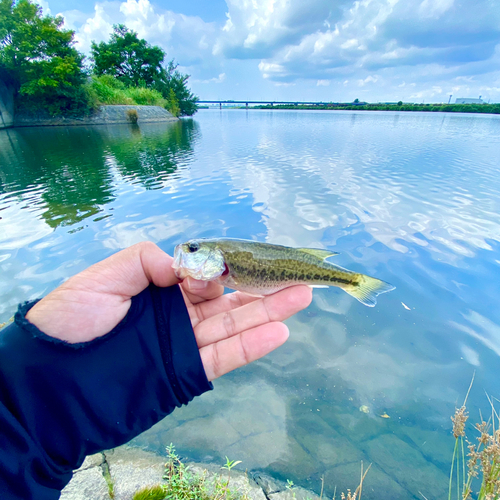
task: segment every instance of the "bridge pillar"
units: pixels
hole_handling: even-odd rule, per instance
[[[221,102],[219,103],[220,109],[222,109],[222,103]]]
[[[248,101],[246,104],[246,108],[248,111]]]

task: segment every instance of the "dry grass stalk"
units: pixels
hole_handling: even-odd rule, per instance
[[[362,492],[363,484],[365,478],[368,472],[371,467],[371,463],[365,471],[363,471],[363,462],[361,462],[361,474],[360,483],[353,494],[349,488],[347,491],[347,495],[342,492],[341,495],[341,500],[360,500]],[[332,499],[335,500],[335,496],[336,488]]]
[[[500,500],[500,419],[490,398],[488,397],[492,411],[490,419],[486,422],[481,416],[481,422],[476,424],[475,429],[480,433],[473,444],[466,438],[465,426],[468,416],[465,405],[472,385],[472,381],[463,405],[455,411],[455,415],[451,418],[453,422],[453,434],[456,440],[451,467],[448,499],[451,499],[454,466],[456,461],[456,481],[457,497],[466,500],[472,497],[472,481],[476,478],[481,479],[481,486],[477,496],[477,500]],[[464,437],[467,443],[467,464],[464,448]]]

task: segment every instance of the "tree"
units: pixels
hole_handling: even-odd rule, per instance
[[[189,75],[181,74],[178,70],[178,65],[172,59],[163,71],[162,78],[156,83],[155,88],[166,98],[171,100],[172,90],[178,102],[181,116],[192,116],[198,109],[197,105],[198,97],[191,92],[187,86]]]
[[[114,25],[112,34],[108,43],[104,42],[96,44],[93,40],[91,46],[91,57],[94,63],[93,72],[97,75],[112,75],[128,86],[137,86],[141,85],[149,87],[153,86],[160,78],[163,70],[162,63],[166,54],[159,46],[151,46],[145,39],[139,39],[137,33],[130,30],[124,25]]]
[[[181,115],[193,115],[197,109],[196,103],[198,99],[187,87],[188,75],[181,74],[178,70],[178,65],[172,60],[165,67],[163,64],[166,54],[160,47],[150,45],[145,39],[139,39],[137,33],[122,25],[115,25],[109,42],[91,43],[91,56],[93,63],[93,73],[99,76],[104,75],[111,75],[121,81],[128,86],[144,86],[158,90],[167,101],[167,106]],[[176,95],[174,100],[171,91]]]
[[[17,107],[29,109],[43,109],[54,115],[64,113],[80,113],[88,108],[88,100],[83,85],[85,78],[83,70],[83,57],[73,46],[74,31],[62,29],[63,21],[62,17],[43,16],[41,8],[27,0],[0,0],[0,73],[14,88]]]

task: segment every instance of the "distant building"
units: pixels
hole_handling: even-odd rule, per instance
[[[469,98],[456,98],[455,104],[485,104],[485,101],[481,100],[483,99]]]

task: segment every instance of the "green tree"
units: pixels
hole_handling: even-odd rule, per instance
[[[137,33],[122,25],[115,25],[113,33],[110,38],[109,42],[91,43],[91,56],[93,63],[93,72],[96,76],[110,75],[121,81],[127,86],[143,86],[159,91],[168,102],[167,107],[177,110],[180,115],[193,115],[197,109],[196,103],[198,99],[190,90],[187,85],[189,75],[181,74],[178,70],[178,65],[172,60],[166,66],[163,64],[166,54],[160,47],[150,45],[145,39],[139,39]],[[171,89],[175,95],[175,99],[172,99]]]
[[[17,108],[48,111],[51,115],[64,114],[79,114],[88,109],[88,99],[84,88],[85,76],[83,69],[83,56],[73,47],[74,31],[62,29],[63,21],[62,17],[43,16],[41,8],[29,0],[0,0],[0,75],[14,87]]]
[[[181,116],[192,116],[198,109],[197,105],[198,97],[193,94],[188,87],[187,82],[190,76],[181,73],[177,70],[178,66],[172,59],[168,64],[163,73],[161,78],[154,87],[161,92],[164,98],[171,100],[172,90],[177,100]]]
[[[91,49],[91,57],[94,63],[93,72],[97,75],[111,75],[129,86],[144,86],[151,87],[160,79],[163,71],[162,64],[166,53],[158,46],[151,46],[145,39],[139,39],[137,33],[120,24],[113,27],[113,32],[108,43],[104,42],[96,43],[92,40]]]

